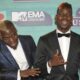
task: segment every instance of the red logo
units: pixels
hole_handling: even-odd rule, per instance
[[[0,13],[0,20],[1,22],[4,18],[4,14],[2,13]]]

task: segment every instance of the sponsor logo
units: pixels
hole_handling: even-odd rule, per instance
[[[33,25],[31,26],[36,25],[52,25],[52,20],[49,14],[43,11],[29,11],[25,12],[12,12],[12,21],[13,21],[19,25]]]
[[[73,26],[80,26],[80,8],[79,8],[76,13],[76,17],[73,18]]]

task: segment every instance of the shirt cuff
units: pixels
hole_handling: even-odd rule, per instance
[[[17,75],[17,80],[21,80],[20,71],[21,70],[18,70]]]
[[[49,68],[48,61],[46,65],[47,65],[47,70],[50,75],[51,68],[50,66]]]

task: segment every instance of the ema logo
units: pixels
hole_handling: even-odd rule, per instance
[[[76,13],[76,17],[73,18],[73,26],[80,26],[80,8],[79,8]]]
[[[12,12],[12,21],[13,21],[19,25],[33,25],[31,26],[36,25],[51,25],[52,24],[52,20],[50,16],[50,15],[45,12],[41,11],[28,11],[26,12]]]
[[[15,21],[43,21],[45,18],[45,16],[43,12],[41,11],[42,12],[37,11],[39,12],[29,11],[27,12],[12,12],[12,20]],[[15,16],[14,17],[14,15],[15,15]]]

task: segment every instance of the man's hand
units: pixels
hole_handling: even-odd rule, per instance
[[[52,55],[52,57],[48,62],[48,63],[50,67],[55,66],[63,65],[67,63],[68,62],[64,62],[64,60],[62,56],[60,54],[58,50],[57,50],[55,54]]]
[[[36,76],[40,76],[39,75],[41,72],[39,68],[33,68],[29,69],[20,71],[20,75],[21,77],[25,77],[34,76],[32,77]]]

